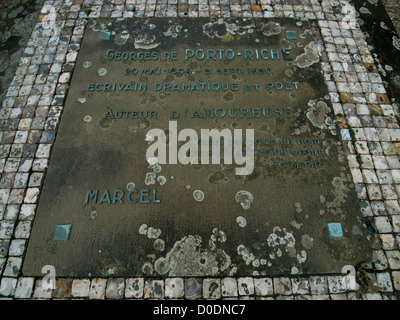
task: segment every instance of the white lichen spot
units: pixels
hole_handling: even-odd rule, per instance
[[[289,69],[285,71],[285,73],[288,77],[292,77],[293,75],[293,71]]]
[[[98,71],[98,75],[101,76],[105,76],[107,73],[107,69],[103,68],[99,68]]]
[[[225,232],[222,232],[224,231],[217,229],[219,228],[214,228],[212,232],[211,239],[212,241],[217,242],[226,242],[227,237],[226,236]]]
[[[208,242],[208,244],[211,251],[212,249],[212,251],[216,249],[216,245],[214,241],[210,238]]]
[[[290,222],[290,226],[291,224],[294,228],[299,229],[303,226],[303,223],[299,223],[295,220],[294,220]]]
[[[83,119],[84,121],[88,123],[92,121],[92,117],[88,115],[86,115]]]
[[[275,253],[273,252],[269,254],[269,258],[273,260],[275,259]]]
[[[236,202],[240,203],[240,204],[244,210],[246,210],[250,209],[250,207],[254,199],[252,194],[248,191],[244,190],[241,190],[236,193],[235,198]]]
[[[237,267],[232,267],[230,271],[229,276],[234,276],[235,275],[237,271]]]
[[[158,181],[160,185],[164,185],[166,182],[167,181],[165,177],[163,176],[159,176],[158,178],[157,176],[157,181]]]
[[[298,268],[296,267],[292,267],[291,272],[291,274],[298,274],[299,272]]]
[[[310,236],[306,234],[305,233],[302,237],[302,238],[301,242],[303,246],[307,249],[311,249],[313,247],[313,243],[314,239]]]
[[[219,271],[219,268],[217,267],[213,267],[211,270],[213,276],[214,276],[218,275]]]
[[[379,64],[377,66],[379,72],[385,77],[387,75],[386,70],[381,66],[383,65]]]
[[[148,228],[146,224],[142,224],[139,228],[139,234],[146,235],[147,233],[147,228]]]
[[[153,170],[154,173],[158,173],[161,172],[162,169],[158,162],[158,159],[154,157],[151,157],[147,159],[149,165],[148,168]]]
[[[312,40],[309,44],[304,47],[305,52],[301,54],[295,58],[294,63],[295,64],[300,68],[305,68],[310,66],[314,64],[314,63],[318,63],[319,61],[318,49],[316,45]]]
[[[173,38],[177,38],[178,36],[178,35],[182,29],[182,25],[171,25],[166,32],[163,33],[165,37],[171,36]]]
[[[287,231],[286,228],[281,229],[279,226],[277,226],[273,228],[273,233],[270,234],[267,239],[267,244],[271,247],[275,247],[281,245],[285,245],[288,247],[294,247],[296,242],[294,237],[292,233]],[[284,235],[279,235],[276,233],[281,233]]]
[[[241,228],[242,226],[242,228],[246,227],[247,223],[246,219],[242,216],[238,216],[236,219],[236,221]]]
[[[315,127],[317,127],[320,129],[326,129],[330,130],[333,134],[336,132],[335,124],[332,119],[332,118],[328,116],[330,109],[327,104],[323,101],[310,100],[308,103],[309,108],[306,113],[307,117]]]
[[[372,14],[372,13],[369,9],[365,7],[362,7],[359,9],[361,13],[366,14]]]
[[[235,32],[239,29],[237,25],[235,24],[229,24],[225,22],[221,19],[218,20],[214,22],[210,22],[204,25],[203,26],[203,33],[209,37],[212,38],[216,37],[221,39],[226,37],[230,34],[235,34]]]
[[[154,269],[152,264],[148,262],[147,262],[143,264],[142,268],[142,272],[146,275],[152,275],[154,273]]]
[[[150,239],[157,239],[161,234],[161,229],[157,229],[152,227],[149,227],[147,231],[147,237]]]
[[[195,190],[193,193],[193,198],[198,202],[202,202],[204,200],[205,196],[203,191],[199,190]]]
[[[223,250],[219,249],[211,250],[202,246],[202,238],[199,236],[189,235],[176,242],[173,247],[168,253],[165,258],[168,260],[170,268],[168,275],[171,276],[193,276],[216,275],[228,269],[231,265],[231,259]]]
[[[128,32],[124,30],[121,34],[116,35],[114,38],[114,42],[118,45],[124,45],[126,43],[130,36]]]
[[[267,260],[265,259],[260,259],[260,264],[262,265],[266,265],[267,264]]]
[[[380,24],[380,26],[382,29],[389,30],[388,26],[386,25],[384,21],[381,21]]]
[[[266,36],[270,36],[277,35],[281,33],[282,29],[279,23],[271,22],[265,23],[267,24],[262,23],[261,28],[262,33]]]
[[[145,183],[146,185],[150,185],[155,184],[155,182],[156,174],[153,172],[149,172],[146,174]]]
[[[129,182],[126,187],[127,190],[130,191],[134,190],[135,188],[135,183],[133,182]]]
[[[141,35],[137,36],[134,42],[135,49],[147,49],[145,50],[153,49],[159,46],[160,42],[156,42],[156,38],[155,35],[143,34],[145,35]]]
[[[86,98],[78,98],[77,101],[83,104],[84,103],[86,102]]]
[[[256,268],[260,266],[260,262],[259,259],[256,259],[252,261],[252,262],[253,267],[257,267]]]
[[[91,62],[90,61],[87,61],[83,62],[83,67],[85,68],[89,68],[91,66]]]
[[[115,268],[111,268],[107,270],[108,275],[114,275],[116,271],[117,267],[113,267]]]
[[[153,169],[152,167],[154,173],[160,173],[162,169],[162,167],[158,164],[154,166],[153,165]]]
[[[392,43],[394,47],[398,50],[400,50],[400,38],[396,37],[398,36],[393,36],[392,39]]]
[[[150,144],[154,141],[154,137],[153,137],[147,133],[145,139],[145,141],[149,144]],[[149,159],[156,159],[158,163],[158,160],[155,158],[150,158],[146,161],[149,161]]]
[[[307,258],[307,254],[305,250],[302,250],[300,254],[297,254],[297,259],[299,263],[303,263],[305,262]]]
[[[295,203],[296,211],[296,212],[301,213],[303,211],[300,203]]]
[[[385,65],[385,67],[384,67],[386,71],[390,71],[389,72],[393,71],[393,67],[389,65]]]
[[[243,244],[241,244],[237,247],[237,251],[239,255],[240,256],[241,256],[244,261],[245,261],[246,265],[250,265],[256,258],[253,253],[252,253],[250,249],[246,248]]]
[[[163,275],[167,273],[170,269],[170,265],[168,260],[166,258],[162,257],[156,260],[154,265],[155,269],[158,274]]]
[[[158,159],[154,157],[149,157],[147,160],[147,161],[149,165],[148,169],[149,168],[152,168],[158,164]]]
[[[164,251],[165,247],[165,241],[161,239],[156,239],[153,245],[154,249],[158,251]]]
[[[348,195],[349,190],[350,190],[346,182],[351,181],[351,177],[348,181],[348,177],[347,178],[345,174],[340,174],[342,175],[339,177],[334,177],[332,181],[332,184],[334,188],[334,193],[333,191],[334,196],[335,196],[333,200],[329,202],[326,202],[326,208],[331,211],[330,212],[334,214],[339,213],[340,206],[344,204]]]

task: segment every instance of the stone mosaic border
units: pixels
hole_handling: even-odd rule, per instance
[[[208,299],[358,299],[369,300],[398,299],[400,289],[400,208],[398,200],[400,195],[400,129],[396,112],[390,102],[364,36],[358,26],[343,24],[344,13],[353,7],[348,1],[339,0],[98,0],[51,0],[46,1],[0,110],[0,299]],[[318,47],[322,66],[351,170],[373,249],[373,260],[357,269],[357,285],[353,287],[349,275],[315,275],[311,276],[289,275],[280,277],[212,278],[168,278],[163,280],[140,278],[88,278],[84,279],[56,278],[56,289],[46,289],[43,278],[23,277],[21,271],[25,251],[53,144],[85,26],[89,18],[99,17],[123,18],[138,17],[253,17],[261,18],[290,17],[315,20],[319,27],[312,30]]]

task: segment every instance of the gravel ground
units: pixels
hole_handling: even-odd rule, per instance
[[[5,94],[18,66],[24,50],[30,37],[36,22],[39,11],[42,8],[44,1],[40,0],[33,1],[29,0],[6,0],[0,2],[0,104],[4,98]]]
[[[398,35],[400,35],[400,1],[398,0],[382,0],[385,7],[389,15],[396,30]]]

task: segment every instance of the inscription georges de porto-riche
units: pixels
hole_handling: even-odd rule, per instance
[[[183,83],[158,82],[154,83],[153,87],[149,88],[146,82],[130,82],[89,82],[87,89],[89,91],[144,91],[152,89],[156,91],[166,91],[170,92],[177,91],[237,91],[241,88],[238,82],[181,82]],[[265,49],[244,49],[243,52],[236,52],[232,49],[185,49],[184,61],[196,60],[199,61],[230,61],[234,59],[242,58],[242,61],[278,61],[282,58],[284,60],[290,60],[294,59],[290,55],[291,48],[281,48],[281,50]],[[207,75],[215,74],[219,76],[230,75],[235,74],[240,75],[245,74],[252,75],[261,74],[270,75],[273,71],[269,68],[204,68],[204,70],[188,68],[165,68],[157,67],[155,68],[126,68],[123,74],[128,76],[133,75],[139,76],[146,75],[166,75],[203,73]],[[168,52],[160,53],[153,51],[142,52],[130,51],[121,52],[110,49],[105,52],[105,59],[108,61],[136,61],[178,61],[179,57],[177,52]],[[278,90],[298,90],[298,86],[299,82],[281,81],[267,82],[263,84],[256,83],[250,84],[243,84],[246,91],[257,91],[263,87],[267,90],[275,89]]]

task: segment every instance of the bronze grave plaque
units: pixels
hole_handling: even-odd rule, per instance
[[[311,22],[292,19],[202,19],[153,18],[149,19],[97,20],[88,22],[76,63],[40,198],[23,268],[24,275],[40,275],[43,265],[54,265],[57,276],[248,276],[290,274],[339,273],[345,265],[354,265],[369,258],[369,246],[357,197],[321,68],[319,50],[321,39],[314,35],[316,26]]]

